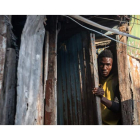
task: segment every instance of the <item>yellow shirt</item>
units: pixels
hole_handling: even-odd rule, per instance
[[[104,97],[105,97],[109,100],[113,101],[114,99],[114,95],[116,90],[117,84],[118,86],[118,81],[117,76],[112,75],[114,74],[111,75],[106,79],[105,80],[103,79],[100,80],[100,85],[101,83],[105,92]],[[103,124],[112,125],[117,125],[121,117],[120,111],[119,113],[117,113],[113,112],[106,107],[105,105],[101,104],[102,121]]]

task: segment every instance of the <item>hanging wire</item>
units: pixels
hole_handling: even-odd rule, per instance
[[[108,18],[98,17],[100,16],[94,18],[98,18],[102,19],[115,21],[120,22],[122,22],[131,23],[129,22],[118,20]],[[140,24],[136,23],[132,23],[130,24],[135,24],[140,25]]]
[[[93,29],[87,27],[81,24],[72,18],[68,16],[64,15],[65,16],[72,20],[79,25],[84,28],[97,33],[110,39],[114,41],[125,45],[136,49],[140,49],[140,48],[138,48],[134,46],[129,45],[119,41],[104,34]]]

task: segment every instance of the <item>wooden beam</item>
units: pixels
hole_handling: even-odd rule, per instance
[[[57,123],[57,16],[51,16],[50,19],[49,24],[50,22],[49,39],[49,51],[48,68],[48,75],[46,83],[46,87],[45,104],[45,125],[56,125]]]
[[[126,125],[130,125],[133,124],[133,119],[132,121],[133,116],[132,109],[132,98],[130,89],[129,76],[128,62],[127,55],[127,46],[123,44],[119,43],[117,43],[117,56],[118,70],[119,86],[121,102],[122,121],[122,124]],[[118,40],[126,44],[127,42],[127,38],[126,36],[118,35],[117,36],[117,40]],[[120,27],[120,30],[125,32],[126,30],[127,25],[125,23],[124,25]]]
[[[92,81],[94,81],[94,87],[99,87],[99,78],[98,73],[97,58],[96,52],[95,39],[95,35],[91,33],[90,35],[91,47],[92,54],[93,60],[93,69],[92,76],[93,74]],[[96,122],[98,125],[102,125],[101,110],[101,104],[100,97],[96,96],[95,95],[95,99],[96,105],[95,103],[96,107],[96,113],[93,114],[96,114]]]
[[[17,102],[16,111],[15,124],[18,125],[22,125],[20,124],[27,125],[33,125],[41,124],[42,126],[44,119],[44,103],[43,86],[43,82],[42,77],[43,73],[42,71],[43,65],[42,61],[43,55],[43,45],[44,41],[45,31],[43,23],[45,18],[45,16],[41,16],[34,15],[32,16],[27,16],[27,18],[22,34],[21,39],[21,43],[19,55],[18,69],[17,74],[18,81],[17,90]]]

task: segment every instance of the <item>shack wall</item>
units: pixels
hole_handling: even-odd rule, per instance
[[[95,116],[94,111],[94,105],[93,96],[91,92],[91,87],[92,89],[93,84],[91,76],[91,64],[93,67],[91,55],[91,51],[89,45],[90,38],[89,33],[83,32],[85,33],[80,33],[73,36],[69,39],[67,41],[61,42],[59,43],[58,48],[58,85],[57,83],[58,89],[58,119],[58,124],[69,124],[73,125],[74,124],[79,125],[86,124],[86,125],[95,123],[94,120]]]

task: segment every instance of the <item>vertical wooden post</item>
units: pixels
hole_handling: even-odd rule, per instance
[[[122,122],[125,125],[131,125],[133,123],[132,120],[133,116],[132,111],[132,98],[130,89],[129,76],[128,62],[127,55],[127,46],[123,44],[119,43],[117,43],[117,56],[118,70],[119,86],[121,102]],[[118,35],[117,36],[117,40],[118,40],[126,44],[127,44],[127,38],[126,36]],[[126,27],[127,27],[125,23],[124,25],[120,27],[120,31],[124,32],[126,31]]]
[[[46,83],[46,87],[45,104],[45,125],[56,125],[57,123],[57,16],[52,16],[50,17],[49,38],[49,51],[48,68],[48,77]]]
[[[93,69],[94,75],[92,77],[92,81],[94,81],[94,85],[95,87],[99,87],[99,78],[98,73],[97,58],[96,52],[95,39],[95,35],[91,33],[90,35],[91,45],[92,54],[93,60]],[[97,123],[98,125],[102,125],[101,110],[101,105],[100,98],[96,96],[95,95],[96,109],[96,117]]]

